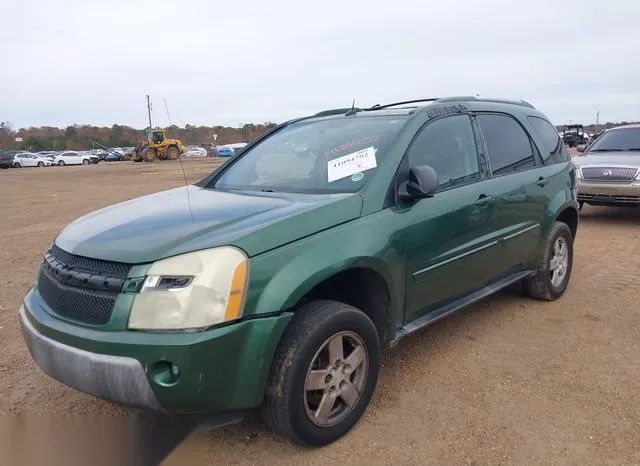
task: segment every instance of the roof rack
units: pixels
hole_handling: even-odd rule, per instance
[[[489,98],[484,98],[476,96],[452,96],[439,99],[439,102],[463,101],[467,101],[471,100],[479,102],[494,103],[501,103],[508,104],[519,105],[531,108],[535,108],[532,104],[524,100],[520,99],[511,99]]]
[[[493,98],[482,98],[475,96],[448,96],[450,97],[416,99],[396,102],[385,104],[376,104],[368,108],[347,107],[343,108],[329,109],[316,113],[311,117],[319,117],[355,113],[362,111],[375,111],[400,106],[405,106],[418,107],[410,104],[414,104],[434,102],[478,101],[476,102],[498,103],[519,105],[531,108],[535,108],[532,104],[522,99],[516,100]]]
[[[439,98],[426,98],[422,99],[418,99],[405,101],[396,102],[382,105],[380,104],[376,104],[370,107],[363,110],[368,111],[378,110],[382,109],[396,106],[416,103],[427,102],[431,102],[436,101],[441,99]]]

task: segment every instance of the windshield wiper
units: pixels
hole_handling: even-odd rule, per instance
[[[625,149],[615,149],[611,148],[613,149],[592,149],[588,152],[604,152],[621,151],[625,151]]]

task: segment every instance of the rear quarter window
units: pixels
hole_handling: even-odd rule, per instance
[[[543,118],[534,116],[528,116],[527,119],[539,137],[541,138],[543,146],[540,150],[543,161],[546,165],[548,164],[559,163],[568,161],[570,157],[559,134],[553,125]]]

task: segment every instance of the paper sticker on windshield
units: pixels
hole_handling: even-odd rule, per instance
[[[351,176],[377,167],[374,147],[372,146],[365,149],[360,150],[329,161],[328,164],[328,182],[331,182]]]

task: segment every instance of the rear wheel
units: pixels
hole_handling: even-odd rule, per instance
[[[170,146],[167,150],[166,155],[168,160],[177,160],[180,154],[178,148],[174,146]]]
[[[20,163],[16,162],[13,165],[14,168],[20,168],[22,167]]]
[[[87,159],[83,159],[82,163],[83,165],[87,165],[91,162]]]
[[[358,422],[368,405],[376,385],[379,369],[380,342],[373,322],[361,311],[351,306],[333,301],[314,301],[298,310],[285,331],[275,359],[267,386],[265,401],[262,411],[265,422],[271,430],[303,445],[312,446],[324,446],[342,437]]]
[[[141,152],[141,157],[143,161],[148,162],[152,162],[156,159],[156,155],[155,150],[149,147],[145,147]]]
[[[572,271],[573,259],[573,237],[568,226],[562,222],[555,222],[551,228],[543,246],[536,273],[534,276],[524,280],[524,290],[532,298],[549,301],[555,300],[563,295],[568,285]]]
[[[42,162],[38,162],[37,166],[40,167],[44,167],[44,163]]]

